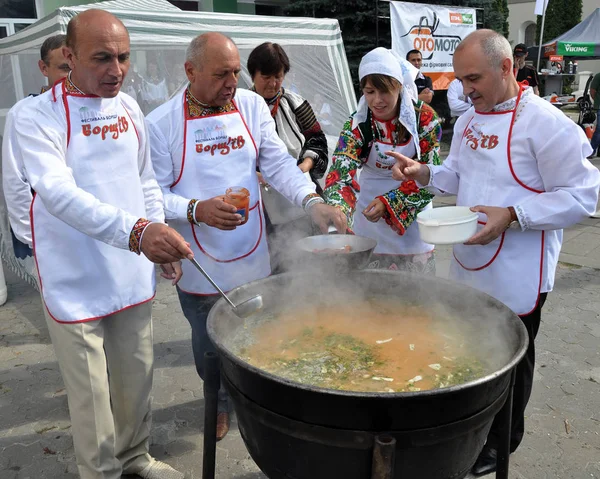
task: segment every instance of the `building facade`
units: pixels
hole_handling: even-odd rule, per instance
[[[529,0],[508,0],[509,12],[509,40],[513,46],[519,43],[523,43],[529,47],[535,45],[536,22],[537,18],[534,13],[535,1]],[[594,74],[600,72],[600,61],[596,60],[583,60],[579,59],[579,72],[589,71]],[[598,0],[583,0],[582,16],[581,20],[584,19],[600,6]],[[543,38],[544,44],[553,38]],[[581,90],[586,85],[578,85]]]

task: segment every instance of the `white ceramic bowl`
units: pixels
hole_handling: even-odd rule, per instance
[[[469,207],[459,206],[436,207],[417,214],[417,222],[421,239],[426,243],[437,244],[458,244],[463,243],[469,238],[474,235],[477,229],[478,214],[471,211]]]

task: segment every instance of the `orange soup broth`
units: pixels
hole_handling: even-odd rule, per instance
[[[440,377],[451,372],[456,357],[464,355],[465,340],[455,331],[449,332],[445,327],[443,333],[427,311],[418,307],[406,307],[399,309],[397,303],[393,306],[379,302],[371,304],[367,303],[340,306],[324,306],[279,314],[275,322],[268,321],[258,326],[253,332],[255,342],[241,354],[250,363],[262,369],[287,377],[284,370],[280,372],[281,360],[292,360],[330,353],[347,361],[353,361],[356,355],[341,339],[337,345],[331,334],[350,336],[366,347],[373,357],[372,365],[367,368],[350,372],[320,371],[324,378],[306,382],[325,387],[347,390],[370,392],[399,392],[424,390],[439,387]],[[329,347],[324,346],[329,337]]]

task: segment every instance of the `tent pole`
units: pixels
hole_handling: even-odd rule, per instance
[[[375,25],[376,45],[374,46],[378,47],[379,45],[379,0],[375,0]]]
[[[541,54],[543,42],[543,38],[545,22],[545,18],[548,4],[550,0],[546,0],[545,2],[545,6],[542,17],[542,21],[540,34],[540,38],[538,51],[537,66],[537,71],[541,73],[541,63],[540,65],[541,58]]]

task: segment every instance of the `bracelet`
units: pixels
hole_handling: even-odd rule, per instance
[[[141,251],[141,241],[145,228],[152,222],[144,218],[139,218],[133,227],[130,234],[129,241],[129,250],[139,255],[140,255]]]
[[[302,202],[302,208],[305,209],[306,209],[307,204],[312,200],[318,198],[322,198],[316,193],[311,193],[306,196],[305,197]]]
[[[195,202],[192,213],[193,222],[196,226],[200,226],[200,224],[196,219],[196,210],[198,206],[200,203],[200,201],[196,200],[194,200]]]
[[[312,198],[306,202],[305,206],[304,207],[304,211],[307,212],[315,205],[318,204],[325,204],[325,201],[320,197],[315,197],[317,198]]]
[[[194,224],[196,223],[195,218],[195,209],[198,202],[198,200],[194,199],[193,199],[189,201],[187,208],[187,218],[190,223]]]

